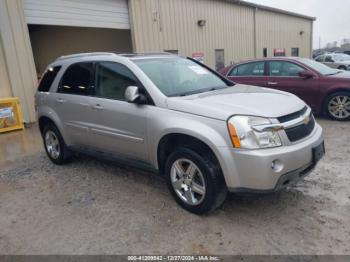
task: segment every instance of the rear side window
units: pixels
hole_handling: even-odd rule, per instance
[[[265,66],[265,62],[252,62],[254,63],[249,63],[240,65],[235,68],[230,72],[230,76],[264,76]]]
[[[62,93],[81,95],[92,95],[95,93],[91,84],[93,65],[93,63],[89,62],[84,62],[82,63],[77,63],[72,65],[67,69],[62,78],[59,91]]]
[[[50,67],[45,73],[39,84],[38,89],[39,92],[49,92],[51,86],[61,68],[61,66],[57,66],[53,67]]]

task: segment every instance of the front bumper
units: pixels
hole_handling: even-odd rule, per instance
[[[228,189],[232,192],[270,192],[279,190],[296,181],[304,177],[311,172],[315,165],[313,158],[313,148],[317,147],[323,142],[322,129],[317,123],[312,133],[302,141],[291,145],[268,149],[252,150],[239,150],[232,148],[220,148],[220,162],[225,178]],[[277,160],[281,163],[284,167],[275,171],[272,167],[272,162]]]

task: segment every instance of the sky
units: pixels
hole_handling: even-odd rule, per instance
[[[350,39],[350,0],[275,0],[248,0],[246,1],[282,9],[318,18],[317,19],[314,24],[314,28],[313,45],[316,50],[319,46],[319,38],[321,38],[321,47],[324,47],[328,42],[338,41],[338,46],[343,38]]]

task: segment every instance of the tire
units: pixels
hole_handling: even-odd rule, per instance
[[[227,192],[227,188],[220,167],[214,164],[214,161],[207,157],[202,156],[190,149],[180,147],[170,154],[166,162],[165,169],[165,173],[169,189],[172,195],[178,204],[188,211],[195,214],[203,214],[208,213],[216,209],[222,205],[226,198]],[[178,174],[183,173],[182,176]]]
[[[344,66],[339,66],[338,69],[341,70],[346,70],[348,69]]]
[[[337,92],[330,95],[327,98],[324,105],[324,110],[330,119],[341,121],[346,121],[350,120],[350,92],[344,91],[340,92]]]
[[[62,165],[69,162],[71,160],[71,156],[72,156],[71,152],[67,147],[62,136],[57,128],[54,124],[49,123],[44,127],[42,136],[45,149],[47,155],[52,162],[57,165]]]

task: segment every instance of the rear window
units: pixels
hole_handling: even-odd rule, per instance
[[[61,68],[61,66],[57,66],[53,67],[50,67],[45,73],[39,84],[38,89],[39,92],[48,92],[59,71]]]

